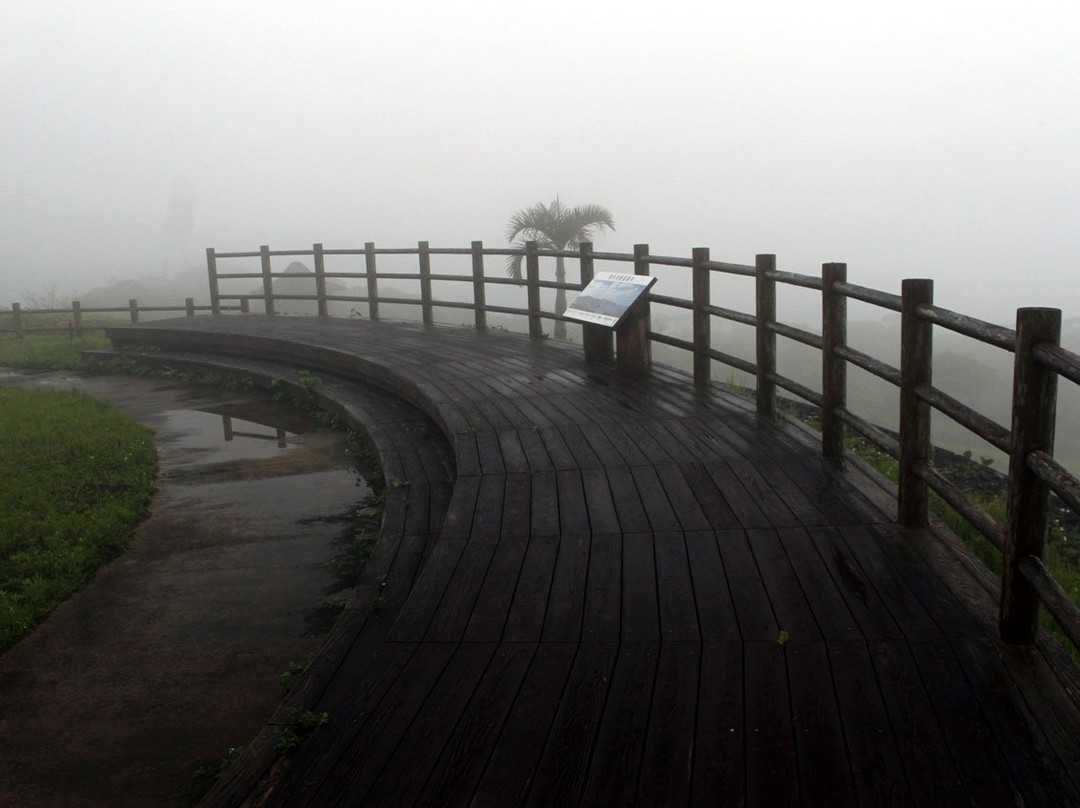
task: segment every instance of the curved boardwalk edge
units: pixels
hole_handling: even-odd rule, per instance
[[[799,430],[760,421],[737,396],[697,397],[682,374],[659,367],[641,379],[624,379],[585,364],[571,347],[504,334],[398,325],[257,317],[155,324],[112,332],[115,343],[278,358],[375,382],[426,410],[453,443],[458,476],[445,518],[426,563],[391,625],[360,631],[318,704],[333,719],[249,794],[238,789],[215,804],[592,804],[609,802],[794,804],[1074,805],[1080,796],[1076,670],[1049,645],[1015,650],[994,640],[995,602],[982,581],[931,535],[889,525],[888,502],[856,473],[840,474],[823,464]]]

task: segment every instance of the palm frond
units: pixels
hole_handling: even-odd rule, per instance
[[[603,206],[591,204],[566,208],[558,197],[549,205],[539,203],[516,212],[511,218],[507,227],[507,240],[511,242],[520,237],[538,242],[542,248],[564,249],[586,240],[591,240],[594,234],[605,229],[615,230],[612,214]]]
[[[507,241],[512,242],[522,234],[531,240],[535,240],[535,236],[548,230],[558,219],[559,204],[557,200],[550,208],[541,202],[518,211],[513,215],[508,223],[506,233]]]
[[[521,281],[522,279],[522,266],[524,258],[524,253],[507,256],[506,269],[506,273],[508,277]],[[524,244],[520,244],[516,247],[524,248]]]
[[[582,224],[582,229],[589,231],[601,231],[605,229],[615,230],[614,220],[609,210],[605,207],[594,204],[576,206],[566,213],[566,218]]]

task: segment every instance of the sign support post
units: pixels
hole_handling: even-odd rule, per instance
[[[656,278],[643,274],[601,272],[594,275],[585,288],[565,311],[565,317],[585,323],[586,329],[606,328],[615,332],[616,352],[616,372],[635,376],[647,372],[650,364],[648,334],[649,324],[647,291],[656,282]],[[592,359],[587,349],[587,359]]]

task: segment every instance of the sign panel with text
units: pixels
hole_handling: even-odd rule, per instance
[[[615,328],[624,321],[633,306],[658,279],[654,277],[624,273],[600,272],[595,275],[593,279],[564,312],[564,316],[581,322]]]

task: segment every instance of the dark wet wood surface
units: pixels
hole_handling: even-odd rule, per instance
[[[757,418],[750,402],[721,389],[701,397],[682,373],[656,366],[642,378],[617,378],[609,367],[585,364],[579,346],[464,328],[250,316],[175,320],[110,331],[116,346],[157,345],[156,363],[198,362],[298,383],[300,370],[320,377],[314,395],[368,425],[388,478],[386,522],[358,591],[304,685],[275,719],[287,724],[292,708],[325,711],[331,718],[288,757],[273,759],[274,722],[211,796],[207,805],[862,805],[1080,805],[1080,719],[1076,670],[1050,642],[1021,650],[996,641],[996,602],[985,581],[935,535],[897,529],[889,495],[855,471],[830,468],[803,430]],[[452,463],[424,419],[397,399],[427,413],[450,444]]]

